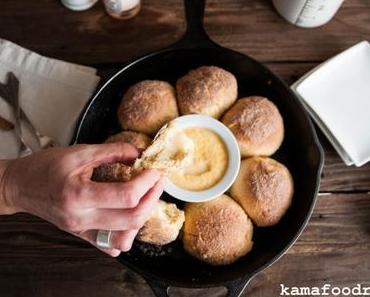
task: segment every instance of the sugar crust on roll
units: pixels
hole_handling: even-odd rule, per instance
[[[150,135],[155,135],[162,126],[179,115],[177,106],[175,90],[168,82],[153,80],[145,80],[137,83],[132,86],[127,90],[122,99],[117,114],[119,122],[124,130],[130,130],[144,133]]]
[[[233,74],[221,68],[214,66],[202,66],[190,71],[176,82],[177,101],[178,99],[179,109],[181,114],[204,114],[216,118],[220,118],[223,113],[237,100],[237,81]]]
[[[291,205],[293,196],[294,188],[293,179],[288,169],[282,164],[268,157],[252,157],[242,161],[239,173],[235,181],[230,190],[231,196],[241,205],[252,220],[258,226],[271,226],[278,223]]]
[[[150,137],[143,133],[131,131],[122,131],[107,138],[104,143],[118,143],[116,142],[128,143],[134,145],[137,149],[141,150],[145,150],[151,143],[151,141],[152,141]]]
[[[252,156],[269,156],[276,152],[282,143],[284,136],[284,126],[282,117],[279,111],[273,102],[264,97],[257,96],[253,96],[240,99],[226,112],[221,121],[232,131],[238,142],[241,154],[243,157]]]
[[[184,211],[178,209],[176,205],[172,203],[168,203],[160,199],[154,208],[150,217],[139,231],[137,239],[144,242],[160,246],[170,243],[177,239],[177,238],[185,220]]]
[[[252,248],[253,226],[247,215],[237,203],[227,195],[223,195],[218,198],[207,202],[197,203],[188,203],[185,208],[185,216],[186,218],[183,230],[183,241],[184,249],[191,255],[211,265],[224,265],[232,263],[249,252]]]

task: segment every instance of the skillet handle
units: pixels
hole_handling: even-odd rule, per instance
[[[227,289],[227,293],[224,297],[240,297],[246,287],[249,283],[250,282],[250,278],[246,280],[245,279],[231,282],[225,285],[226,289]],[[170,286],[151,280],[151,281],[147,280],[147,282],[153,291],[156,297],[169,297],[169,292]]]
[[[147,282],[151,288],[153,292],[156,297],[169,297],[169,291],[170,287],[168,285],[162,284],[158,282],[151,280],[146,279]]]
[[[227,291],[227,293],[225,297],[237,297],[241,296],[244,290],[248,285],[251,279],[252,278],[248,278],[246,279],[245,279],[234,281],[226,285]]]
[[[202,46],[216,45],[208,36],[204,28],[203,22],[206,2],[206,0],[184,0],[185,14],[186,26],[186,30],[184,36],[170,47],[172,49],[188,47],[196,47]]]

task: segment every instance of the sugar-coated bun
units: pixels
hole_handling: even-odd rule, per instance
[[[235,136],[239,145],[242,157],[251,156],[271,156],[280,146],[284,137],[284,129],[283,120],[275,104],[266,98],[257,96],[256,96],[239,99],[223,116],[222,122],[227,126],[228,126]]]
[[[94,168],[91,180],[98,182],[125,182],[131,179],[131,167],[124,164],[120,162],[116,162],[114,163],[100,165],[99,167]]]
[[[224,265],[232,263],[249,252],[252,248],[253,225],[247,215],[240,206],[232,199],[226,195],[223,195],[211,201],[200,203],[190,203],[185,206],[185,222],[183,231],[183,241],[184,249],[191,255],[211,265]]]
[[[121,132],[113,135],[109,137],[105,140],[105,143],[114,143],[118,142],[127,143],[134,145],[137,149],[141,150],[145,150],[151,143],[152,139],[143,133],[131,131],[123,131]]]
[[[176,84],[177,97],[180,111],[181,114],[204,114],[218,119],[235,101],[237,98],[237,81],[233,74],[221,68],[213,66],[202,66],[189,72],[178,80]]]
[[[149,135],[155,135],[160,128],[165,124],[178,116],[178,110],[176,100],[175,90],[169,83],[162,81],[150,80],[146,80],[137,83],[130,87],[124,95],[118,110],[118,119],[123,129],[128,130],[145,133]]]
[[[258,226],[271,226],[277,224],[291,205],[294,189],[293,179],[288,169],[280,163],[270,158],[264,157],[252,157],[242,161],[239,173],[237,178],[230,190],[231,196],[241,205],[252,220]]]
[[[180,229],[181,229],[185,219],[184,211],[177,208],[175,204],[159,200],[154,208],[150,217],[139,231],[137,238],[138,240],[159,246],[167,244],[173,241],[178,237]]]

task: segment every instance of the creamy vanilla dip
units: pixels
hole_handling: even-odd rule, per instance
[[[224,176],[228,166],[228,151],[223,141],[216,133],[209,129],[197,127],[183,129],[180,133],[184,133],[194,144],[194,149],[191,161],[185,166],[179,170],[170,173],[169,176],[170,180],[179,187],[187,190],[196,191],[201,191],[210,188],[218,183]]]

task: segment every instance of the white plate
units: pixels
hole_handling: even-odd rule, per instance
[[[347,165],[351,165],[353,163],[357,166],[361,166],[370,160],[370,45],[367,41],[363,41],[350,48],[320,65],[306,75],[291,87],[300,97],[303,103],[318,125],[326,135]]]

